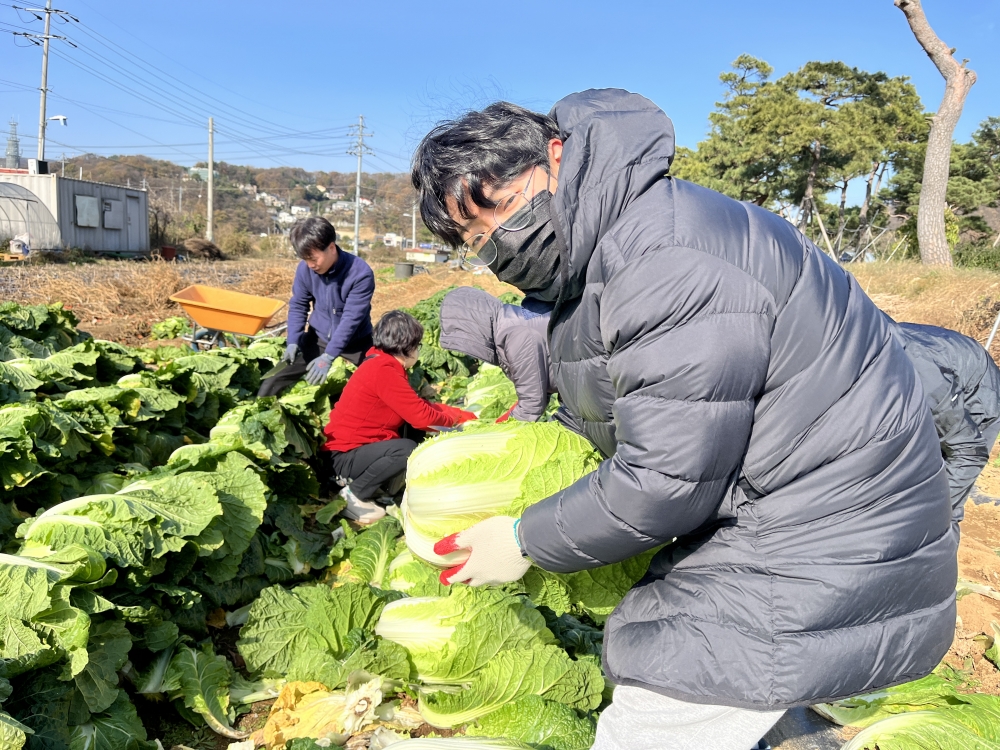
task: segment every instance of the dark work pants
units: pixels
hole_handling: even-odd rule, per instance
[[[403,475],[405,471],[408,457],[416,447],[417,443],[404,437],[367,444],[345,452],[330,452],[330,464],[333,474],[348,480],[351,492],[360,499],[367,500],[374,496],[382,486]],[[388,488],[390,494],[394,494],[402,487],[400,482],[390,482],[397,487]]]
[[[306,374],[309,362],[319,356],[325,351],[328,341],[318,337],[314,330],[310,330],[303,333],[299,343],[299,352],[295,361],[288,367],[276,376],[263,380],[258,392],[258,397],[271,396],[277,396],[286,388],[292,385],[299,380]],[[351,342],[348,349],[341,352],[340,356],[355,365],[359,365],[365,355],[372,345],[372,340],[370,334],[359,341]]]

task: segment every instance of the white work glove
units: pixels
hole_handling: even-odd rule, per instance
[[[531,564],[530,560],[523,556],[517,535],[517,523],[521,520],[506,516],[497,516],[480,522],[466,530],[439,540],[434,547],[435,554],[443,555],[460,550],[468,550],[470,557],[463,563],[440,573],[440,581],[447,586],[459,582],[474,586],[502,584],[518,580],[526,573]]]

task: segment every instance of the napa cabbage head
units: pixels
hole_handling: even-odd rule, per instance
[[[405,648],[415,668],[417,678],[426,684],[463,683],[501,651],[530,648],[555,643],[555,638],[546,626],[544,616],[524,598],[498,590],[456,586],[447,597],[409,597],[387,604],[383,610],[375,629],[376,634]]]
[[[516,390],[513,382],[505,375],[500,367],[483,363],[475,376],[469,380],[465,396],[465,403],[466,409],[475,412],[480,419],[486,420],[498,418],[515,404],[517,400]]]
[[[520,516],[527,507],[563,489],[597,468],[600,458],[588,441],[557,423],[513,423],[471,425],[460,431],[446,433],[424,443],[413,452],[408,462],[404,530],[409,548],[417,556],[440,566],[452,562],[433,553],[433,545],[441,538],[463,530],[486,518],[498,515]]]

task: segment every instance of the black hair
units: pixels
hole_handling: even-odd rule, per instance
[[[336,242],[336,230],[328,220],[322,217],[311,216],[297,220],[290,230],[289,237],[297,255],[307,261],[315,251],[325,251],[329,245]]]
[[[497,102],[480,111],[472,111],[455,120],[440,123],[424,137],[413,157],[411,180],[420,197],[420,208],[423,221],[434,234],[456,248],[463,243],[461,227],[448,213],[446,197],[454,197],[462,217],[469,219],[465,203],[467,194],[478,207],[494,208],[497,203],[486,197],[486,190],[502,187],[533,167],[540,166],[548,172],[548,141],[561,135],[554,119],[507,102]]]
[[[411,315],[401,310],[391,310],[383,315],[374,327],[372,335],[374,347],[391,355],[407,357],[420,345],[424,331],[422,324]]]

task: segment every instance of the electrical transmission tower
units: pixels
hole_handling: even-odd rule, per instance
[[[359,114],[359,121],[357,125],[351,126],[352,134],[357,136],[356,144],[346,152],[351,155],[357,155],[358,161],[357,167],[355,205],[354,240],[354,253],[359,256],[360,215],[362,158],[364,153],[374,154],[364,143],[365,137],[372,137],[373,133],[364,131],[364,116]]]
[[[20,166],[20,145],[17,133],[17,122],[12,118],[10,121],[10,128],[5,155],[5,165],[7,169],[18,169]]]

